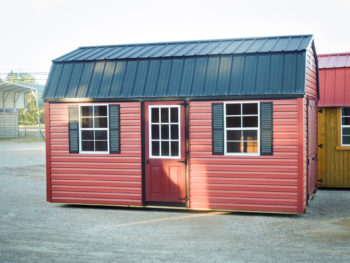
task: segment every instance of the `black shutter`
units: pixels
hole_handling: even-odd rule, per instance
[[[120,105],[109,105],[109,127],[110,153],[120,153]]]
[[[260,151],[261,155],[273,155],[273,106],[272,102],[261,102],[260,105]]]
[[[79,121],[78,110],[78,106],[69,106],[69,152],[72,153],[79,153]]]
[[[222,103],[213,103],[212,106],[212,153],[215,155],[224,155],[224,104]]]

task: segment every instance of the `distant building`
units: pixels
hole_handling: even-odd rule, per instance
[[[319,122],[318,126],[319,146],[319,185],[322,187],[341,187],[350,188],[350,53],[342,53],[340,54],[329,54],[319,55],[319,77],[320,81]]]

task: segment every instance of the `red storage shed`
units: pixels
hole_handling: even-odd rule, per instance
[[[89,47],[82,47],[54,60],[44,94],[46,110],[47,178],[47,198],[48,202],[153,207],[176,207],[182,209],[200,209],[289,213],[304,213],[309,197],[316,191],[317,173],[317,111],[318,93],[317,58],[312,35],[159,43]]]
[[[320,100],[319,103],[319,128],[318,132],[319,136],[319,162],[318,167],[319,187],[344,188],[350,188],[350,53],[341,53],[339,54],[325,54],[319,55]]]

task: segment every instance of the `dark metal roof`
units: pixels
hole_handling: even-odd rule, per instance
[[[304,94],[306,50],[313,41],[311,35],[301,36],[275,37],[185,42],[127,45],[80,48],[53,61],[52,67],[43,97],[47,99],[66,98],[94,98],[98,99],[113,98],[134,98],[183,97],[239,95],[277,95],[282,94],[297,95]]]
[[[335,68],[350,67],[350,53],[339,53],[337,54],[326,54],[318,55],[319,67],[320,69],[327,68]]]
[[[286,52],[301,51],[306,49],[310,43],[313,35],[303,35],[301,36],[288,36],[274,37],[254,38],[232,39],[196,41],[176,42],[154,43],[125,45],[103,46],[81,47],[73,51],[54,60],[54,62],[83,61],[105,60],[126,59],[149,58],[177,57],[188,56],[213,55],[236,54],[261,53],[266,52]]]

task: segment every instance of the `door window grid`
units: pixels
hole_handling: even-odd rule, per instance
[[[95,105],[79,105],[79,127],[80,127],[79,141],[80,153],[109,153],[109,138],[108,115],[108,105]]]
[[[176,105],[170,105],[168,106],[149,106],[149,154],[150,158],[165,158],[169,159],[174,158],[181,158],[181,149],[180,143],[181,139],[180,134],[180,106]]]
[[[260,117],[259,119],[260,111],[259,102],[230,102],[224,104],[224,127],[225,131],[224,136],[224,147],[225,155],[243,155],[258,156],[260,151]]]
[[[350,146],[350,107],[343,107],[341,110],[341,145],[344,146]]]

